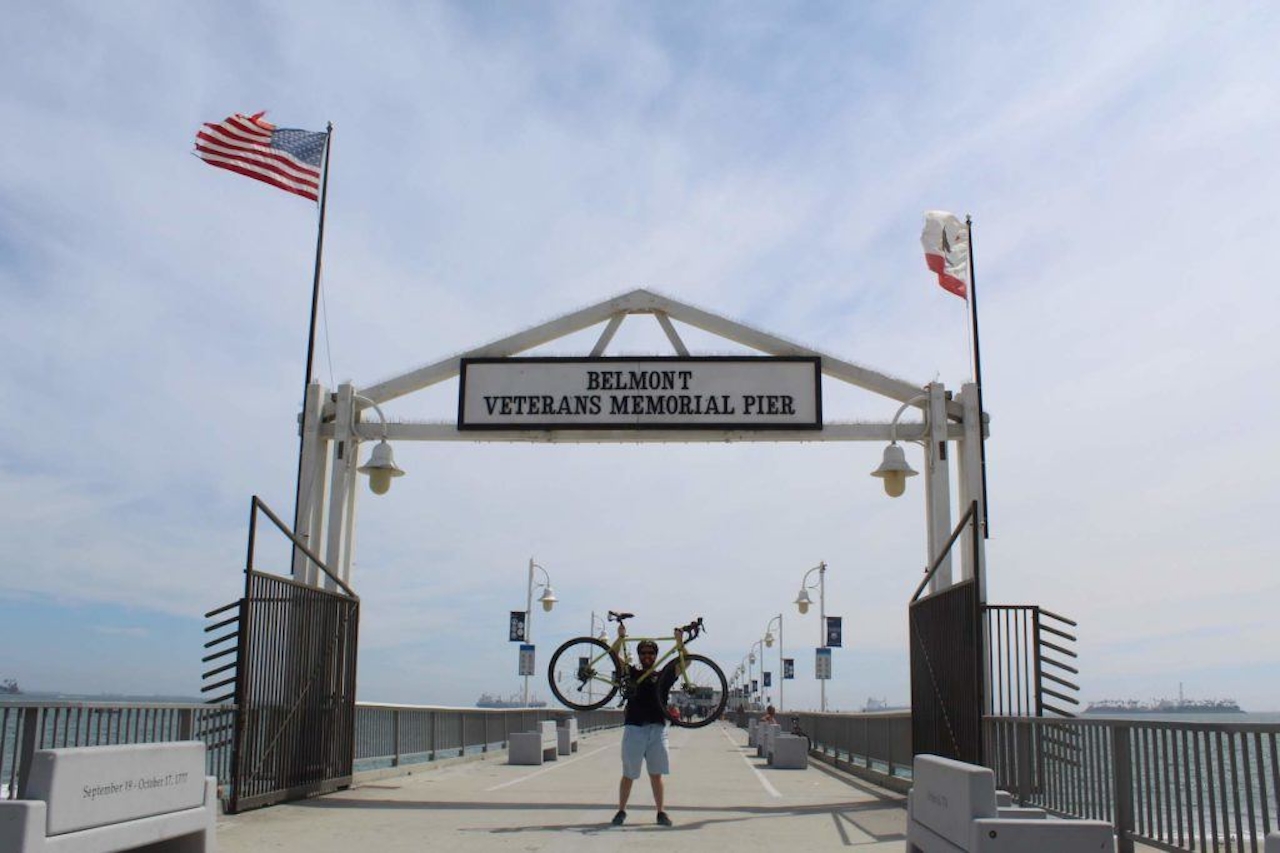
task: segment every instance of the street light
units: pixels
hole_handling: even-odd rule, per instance
[[[357,472],[368,475],[371,492],[380,495],[385,494],[389,489],[392,478],[403,476],[405,472],[395,464],[391,446],[387,441],[387,421],[380,407],[372,400],[357,394],[353,396],[355,401],[362,402],[374,409],[381,422],[381,440],[372,450],[368,462],[358,468]]]
[[[594,611],[591,611],[591,621],[588,635],[595,634],[597,623],[599,624],[599,630],[598,639],[602,642],[608,643],[607,626],[605,620],[597,616]],[[594,678],[588,682],[588,702],[594,702],[593,690],[594,692]]]
[[[539,599],[545,612],[550,612],[558,600],[551,586],[549,574],[530,557],[528,572],[526,615],[526,642],[532,642],[532,604],[535,581],[534,569],[541,571],[546,582],[540,585],[543,591]],[[524,678],[524,707],[529,707],[529,681],[530,675],[526,674]]]
[[[751,663],[755,663],[755,648],[760,647],[760,677],[756,684],[756,693],[764,696],[764,639],[759,639],[751,644],[751,651],[749,654],[748,659]],[[748,677],[750,680],[750,672],[748,672]]]
[[[899,497],[904,493],[906,478],[918,475],[906,461],[904,451],[897,444],[896,430],[899,419],[906,409],[911,406],[929,399],[927,395],[919,395],[902,404],[895,414],[890,425],[891,444],[885,448],[881,464],[871,475],[882,479],[885,492],[889,497]],[[927,424],[927,411],[921,410]]]
[[[596,626],[599,622],[600,630],[597,638],[603,642],[608,642],[607,627],[605,620],[597,616],[592,610],[591,615],[591,626],[588,634],[595,634]]]
[[[785,671],[783,639],[782,614],[780,613],[768,622],[764,639],[765,646],[771,648],[774,643],[774,637],[771,631],[773,623],[777,621],[778,629],[777,637],[779,662],[778,683],[779,700],[776,711],[782,711],[784,704],[784,691]]]
[[[799,593],[795,601],[800,615],[806,614],[812,601],[807,590],[817,587],[819,591],[819,616],[820,646],[826,648],[825,604],[825,576],[826,566],[825,562],[821,562],[804,575]],[[824,713],[826,709],[825,698],[825,679],[819,679],[821,694],[821,709]],[[809,578],[814,572],[818,572],[818,582],[812,585],[808,583]]]

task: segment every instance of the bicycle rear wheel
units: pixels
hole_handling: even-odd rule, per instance
[[[673,726],[688,728],[701,728],[720,718],[727,704],[728,686],[725,675],[715,662],[701,655],[686,655],[683,670],[678,657],[667,664],[663,671],[664,681],[674,669],[675,679],[664,706],[664,712]]]
[[[616,661],[607,644],[592,637],[579,637],[563,643],[552,656],[548,669],[548,679],[552,693],[563,705],[582,711],[597,709],[609,702],[617,692],[620,678]]]

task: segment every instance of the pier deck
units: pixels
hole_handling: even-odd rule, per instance
[[[746,747],[746,732],[722,723],[698,730],[671,729],[672,776],[667,777],[667,809],[676,826],[657,827],[647,777],[635,783],[624,828],[610,827],[618,796],[620,730],[609,730],[582,739],[579,753],[537,767],[507,765],[505,754],[370,782],[333,795],[219,818],[218,841],[222,853],[276,850],[388,853],[429,850],[474,851],[666,850],[692,844],[699,850],[774,851],[800,846],[812,850],[854,847],[864,851],[904,850],[905,797],[812,762],[808,770],[773,770]]]

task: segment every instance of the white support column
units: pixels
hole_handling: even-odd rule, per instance
[[[312,551],[323,558],[323,551],[327,538],[327,527],[328,491],[330,479],[330,457],[333,452],[333,441],[325,437],[317,449],[317,456],[313,503],[311,507],[312,516],[310,522]],[[322,575],[317,567],[308,560],[309,566],[306,583],[313,586],[323,586],[320,579]]]
[[[357,508],[359,491],[358,473],[360,442],[354,435],[348,446],[349,463],[347,467],[347,480],[346,485],[347,505],[344,523],[346,527],[341,565],[333,570],[350,588],[351,584],[352,565],[355,543]]]
[[[982,429],[979,420],[978,400],[976,384],[966,382],[958,398],[963,408],[963,420],[964,436],[958,443],[959,459],[958,458],[960,511],[967,511],[970,503],[976,500],[978,504],[979,537],[977,551],[981,585],[979,591],[981,599],[985,601],[986,574],[985,569],[985,541],[981,536],[983,517],[981,450]],[[962,558],[961,565],[962,581],[974,577],[974,551],[967,533],[962,541]]]
[[[339,386],[335,406],[334,432],[332,446],[328,514],[324,558],[332,573],[340,575],[343,558],[347,551],[345,542],[350,531],[347,525],[349,518],[349,488],[356,463],[356,452],[352,420],[354,412],[354,388],[349,382]],[[336,589],[335,585],[326,577],[323,585],[327,589]]]
[[[927,385],[929,434],[927,438],[925,479],[928,534],[928,565],[932,564],[945,545],[951,532],[951,501],[949,467],[949,449],[947,445],[947,402],[944,385],[936,382]],[[930,592],[936,592],[951,586],[953,582],[950,556],[948,555],[939,567],[930,585]]]
[[[294,523],[296,536],[314,551],[321,540],[319,535],[321,527],[314,506],[323,500],[323,474],[326,466],[324,456],[326,441],[320,438],[319,430],[322,405],[327,391],[317,383],[311,383],[307,389],[301,422],[305,427],[302,436],[300,456],[300,478]],[[300,551],[295,551],[292,566],[292,576],[297,581],[314,586],[318,572],[307,557]]]

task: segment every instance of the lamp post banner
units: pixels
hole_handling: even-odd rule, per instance
[[[816,357],[723,357],[461,359],[457,429],[519,429],[542,430],[567,429],[822,429],[821,360]]]
[[[829,647],[820,647],[816,649],[815,670],[815,677],[819,680],[830,680],[832,676],[831,651]]]
[[[826,616],[826,641],[825,645],[829,647],[842,647],[842,618],[834,616]]]
[[[530,676],[534,675],[535,661],[535,646],[531,644],[522,644],[520,648],[519,657],[519,670],[518,675],[523,676]]]
[[[523,642],[527,639],[526,632],[526,613],[523,611],[510,611],[509,641],[516,642]]]

